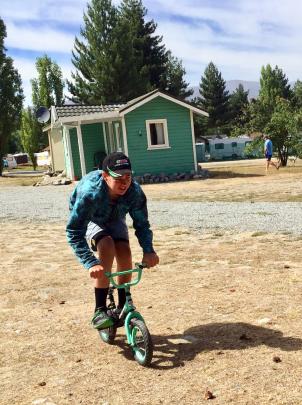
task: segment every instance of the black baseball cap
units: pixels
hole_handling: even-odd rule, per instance
[[[102,170],[110,175],[115,178],[119,177],[125,174],[132,174],[131,165],[129,158],[124,153],[120,152],[113,152],[105,157],[105,158],[102,165]]]

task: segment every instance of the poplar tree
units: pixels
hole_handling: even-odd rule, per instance
[[[269,64],[262,67],[261,70],[260,85],[259,96],[259,100],[266,106],[269,113],[272,113],[276,104],[277,98],[291,99],[292,94],[288,80],[288,79],[281,69],[277,66],[273,69]]]
[[[40,146],[41,130],[40,126],[36,119],[34,111],[31,107],[28,107],[22,111],[21,128],[21,141],[23,148],[28,154],[32,163],[34,171],[36,169],[37,165],[35,153],[38,151]]]
[[[198,99],[198,106],[205,111],[209,113],[209,116],[207,124],[208,129],[219,130],[227,122],[228,118],[228,105],[229,97],[228,92],[225,88],[226,84],[221,74],[216,67],[212,61],[206,68],[200,82],[199,90],[200,96]]]
[[[63,105],[64,100],[63,96],[64,82],[62,76],[62,72],[58,64],[45,54],[43,57],[38,57],[35,64],[37,71],[37,78],[31,79],[32,92],[33,111],[28,109],[22,112],[22,122],[24,122],[26,116],[27,125],[33,125],[30,131],[27,132],[29,137],[31,136],[38,139],[37,148],[34,152],[38,152],[38,150],[44,148],[48,143],[48,135],[42,131],[43,125],[35,123],[31,118],[31,114],[41,106],[49,108],[53,105],[59,106]],[[23,140],[23,145],[36,145],[36,140],[24,142]],[[31,156],[31,149],[25,149]],[[24,141],[24,134],[23,139]]]
[[[38,77],[31,80],[32,90],[32,101],[35,108],[42,106],[49,108],[53,105],[60,106],[62,105],[64,100],[63,98],[64,80],[63,82],[62,72],[60,68],[56,62],[52,61],[52,59],[46,55],[43,56],[36,59],[36,66]]]
[[[293,93],[292,102],[295,108],[302,110],[302,82],[301,80],[297,80],[294,85],[293,89]]]
[[[4,40],[6,36],[6,28],[2,19],[0,17],[0,176],[2,175],[3,165],[2,158],[7,151],[8,141],[15,130],[19,127],[22,107],[23,99],[23,94],[21,78],[18,72],[14,67],[12,58],[6,56],[6,50],[4,46]]]

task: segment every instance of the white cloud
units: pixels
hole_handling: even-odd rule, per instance
[[[292,81],[299,77],[301,64],[299,58],[302,49],[302,29],[301,18],[302,4],[297,0],[290,0],[285,3],[271,0],[263,0],[262,3],[249,0],[240,0],[236,2],[231,2],[229,7],[227,2],[215,2],[199,1],[189,0],[175,3],[171,0],[156,0],[146,7],[159,17],[158,29],[166,44],[177,57],[181,58],[188,73],[192,84],[196,84],[197,70],[200,65],[199,80],[204,68],[211,60],[216,63],[227,80],[234,79],[256,80],[259,78],[261,66],[268,63],[280,66]]]
[[[7,34],[6,47],[11,48],[21,49],[29,51],[53,52],[66,53],[71,53],[74,42],[74,35],[46,27],[35,29],[30,26],[18,26],[13,23],[6,24]]]
[[[35,65],[35,60],[30,60],[23,58],[16,57],[14,60],[14,66],[18,71],[21,76],[22,80],[22,84],[24,92],[25,98],[24,105],[32,105],[31,94],[31,85],[30,80],[37,77],[37,71]],[[62,71],[63,79],[71,79],[71,75],[72,65],[62,61],[58,63]],[[67,93],[67,89],[65,89],[65,93]]]
[[[37,0],[1,0],[1,17],[6,21],[16,21],[20,22],[25,21],[50,22],[48,21],[57,22],[61,22],[77,24],[77,23],[82,24],[83,11],[86,9],[87,0],[43,0],[45,1]]]
[[[302,2],[298,0],[288,0],[284,2],[272,0],[196,0],[142,0],[148,11],[147,18],[153,18],[158,24],[157,34],[163,35],[163,41],[175,56],[182,59],[187,73],[187,80],[192,85],[197,85],[206,66],[211,60],[217,65],[225,80],[235,79],[252,80],[259,80],[261,66],[268,64],[280,66],[291,81],[302,78],[300,56],[302,52]],[[51,57],[63,68],[65,78],[69,77],[72,66],[70,60],[75,37],[83,23],[83,13],[86,9],[88,0],[16,0],[1,0],[1,15],[7,27],[8,36],[6,42],[8,48],[20,50],[12,56],[19,65],[25,88],[29,91],[28,80],[35,75],[34,60],[37,52],[46,53]],[[120,0],[112,0],[115,5],[119,4]],[[56,60],[58,55],[62,55],[62,60]]]

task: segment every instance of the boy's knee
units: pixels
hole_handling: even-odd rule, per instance
[[[106,249],[106,251],[110,251],[110,250],[114,251],[115,247],[115,245],[114,241],[111,236],[105,236],[98,242],[97,246],[97,250],[100,251]]]

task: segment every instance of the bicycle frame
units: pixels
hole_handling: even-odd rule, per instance
[[[136,285],[141,281],[142,271],[145,266],[139,263],[135,263],[136,268],[128,270],[119,272],[112,273],[106,272],[105,274],[109,279],[113,286],[118,289],[120,288],[124,288],[126,293],[126,301],[121,313],[120,317],[124,319],[124,324],[128,343],[132,346],[134,346],[134,340],[131,332],[130,323],[132,318],[136,318],[141,320],[144,322],[142,315],[137,311],[133,303],[130,291],[130,287]],[[122,276],[133,273],[137,273],[137,277],[129,282],[119,285],[116,283],[115,278],[119,276]]]

